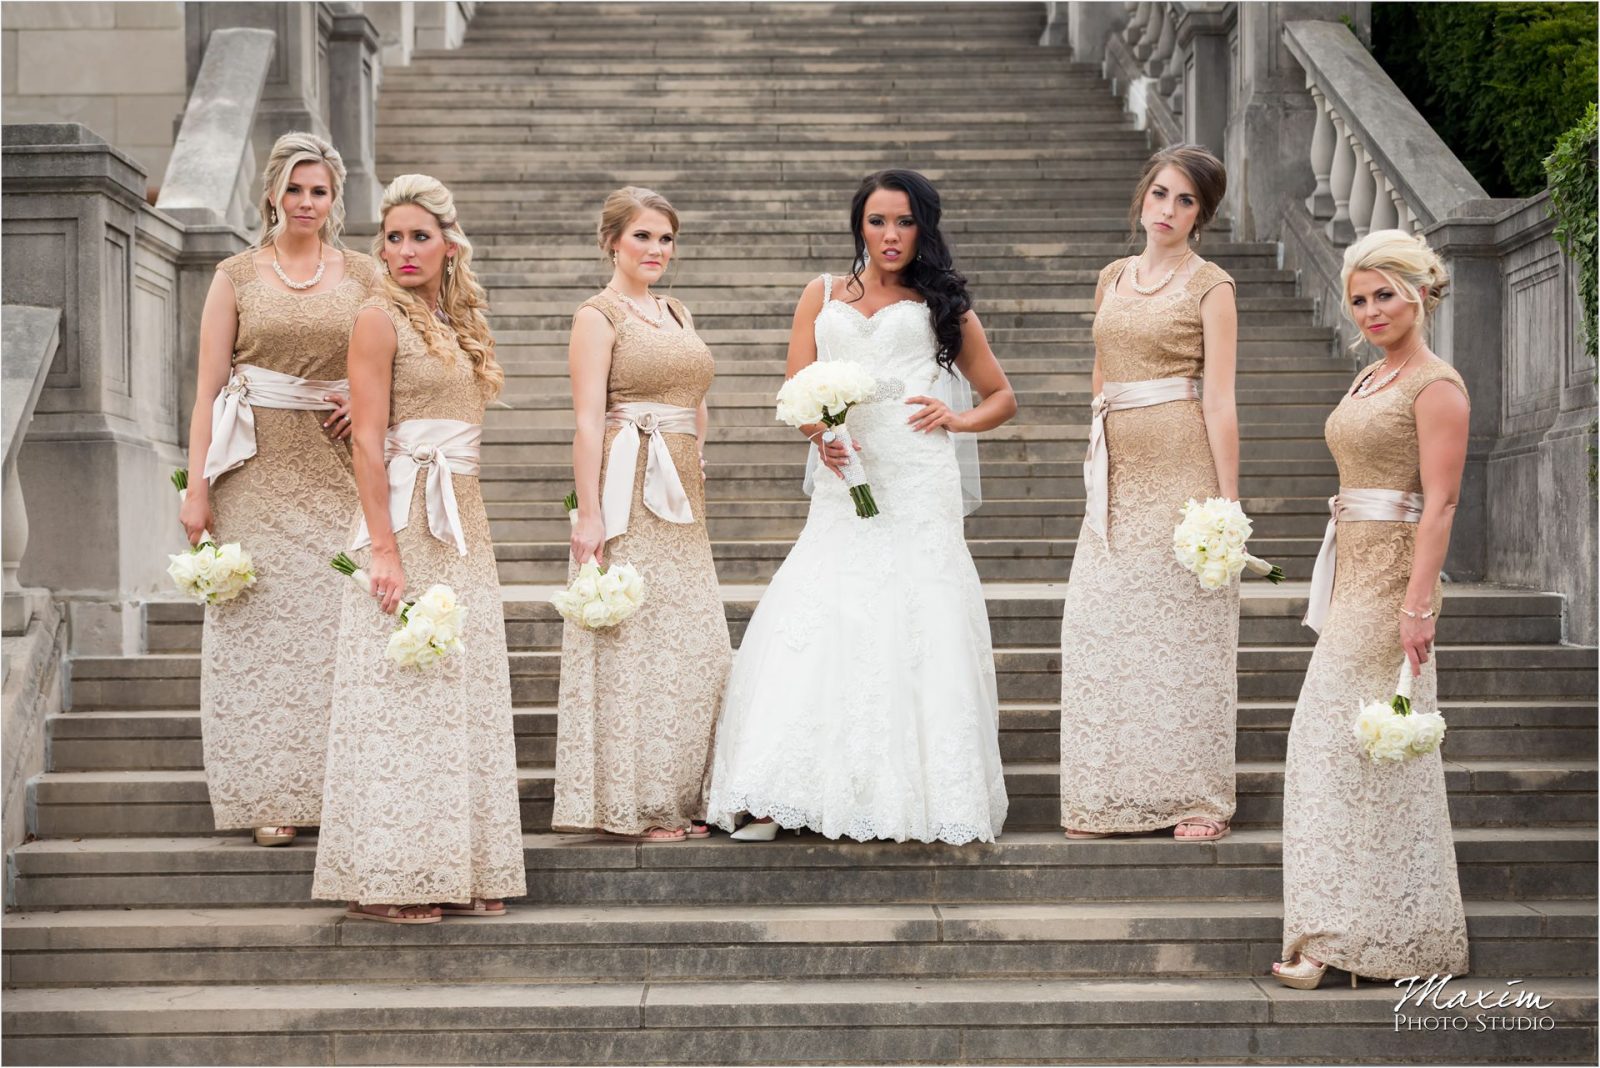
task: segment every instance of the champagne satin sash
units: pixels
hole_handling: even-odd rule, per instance
[[[1105,418],[1111,412],[1152,406],[1175,401],[1200,399],[1200,378],[1173,377],[1126,383],[1104,382],[1101,393],[1092,401],[1092,420],[1087,455],[1083,465],[1086,500],[1085,527],[1097,533],[1105,542],[1109,521],[1109,455],[1105,435]]]
[[[1333,598],[1336,564],[1336,533],[1339,522],[1364,521],[1418,523],[1421,517],[1423,505],[1422,493],[1385,489],[1348,489],[1341,486],[1338,495],[1329,499],[1330,519],[1313,571],[1308,609],[1302,623],[1319,633],[1326,620]]]
[[[323,399],[326,394],[333,393],[348,396],[348,380],[309,380],[264,368],[241,364],[235,367],[232,377],[213,402],[211,446],[208,451],[203,476],[209,480],[241,466],[258,452],[253,408],[257,406],[293,410],[333,410],[335,405]]]
[[[426,469],[425,499],[430,532],[441,541],[454,544],[462,556],[468,555],[454,494],[452,474],[476,476],[480,473],[482,426],[477,424],[447,419],[411,419],[390,426],[385,442],[385,458],[388,473],[391,528],[395,533],[407,527],[416,476],[420,470]],[[352,550],[370,545],[370,531],[363,515]]]
[[[625,533],[629,522],[641,433],[649,437],[643,493],[644,503],[651,512],[668,522],[688,524],[694,521],[691,505],[664,439],[664,433],[697,434],[697,410],[653,402],[629,402],[617,406],[606,414],[606,426],[620,426],[609,450],[606,477],[602,493],[602,514],[607,541]]]

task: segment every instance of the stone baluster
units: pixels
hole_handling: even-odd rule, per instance
[[[1349,202],[1355,170],[1355,152],[1348,132],[1342,117],[1330,107],[1328,113],[1334,127],[1334,149],[1329,175],[1330,192],[1333,203],[1333,213],[1326,225],[1326,234],[1335,247],[1349,244],[1355,237],[1349,209]]]
[[[1397,218],[1396,227],[1410,233],[1416,233],[1418,228],[1416,218],[1403,198],[1396,196],[1396,202]]]
[[[1398,221],[1398,213],[1396,207],[1397,196],[1389,180],[1375,162],[1368,163],[1373,175],[1376,191],[1368,232],[1395,228]]]
[[[1355,238],[1359,239],[1370,232],[1373,207],[1376,195],[1376,178],[1364,145],[1352,132],[1349,137],[1354,153],[1355,163],[1349,202],[1349,210]]]
[[[1157,91],[1168,96],[1168,106],[1175,115],[1182,113],[1185,68],[1189,57],[1189,51],[1178,39],[1178,26],[1181,15],[1180,5],[1175,3],[1170,6],[1171,14],[1169,19],[1174,45],[1170,50],[1168,61],[1158,76]]]
[[[1140,58],[1145,60],[1144,69],[1146,76],[1159,77],[1163,72],[1176,43],[1176,20],[1170,3],[1156,4],[1156,15],[1153,24],[1153,34],[1154,42],[1147,55]]]
[[[1329,104],[1315,85],[1308,83],[1308,90],[1315,104],[1316,117],[1310,153],[1311,167],[1316,186],[1306,201],[1307,208],[1314,220],[1322,221],[1331,218],[1334,212],[1334,203],[1330,181],[1330,173],[1334,156],[1336,134]]]
[[[1141,62],[1148,58],[1154,47],[1159,29],[1159,15],[1162,4],[1152,2],[1141,4],[1142,10],[1138,26],[1138,35],[1130,40],[1130,46],[1135,59]]]

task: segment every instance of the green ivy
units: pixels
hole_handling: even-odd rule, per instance
[[[1591,361],[1596,361],[1600,344],[1595,317],[1600,305],[1600,280],[1597,276],[1597,258],[1600,248],[1597,238],[1597,204],[1600,200],[1600,173],[1597,169],[1597,107],[1591,101],[1582,119],[1557,140],[1554,151],[1544,161],[1550,192],[1550,210],[1556,221],[1554,236],[1562,248],[1578,267],[1580,305],[1588,311],[1585,320],[1586,349]]]
[[[1383,2],[1372,4],[1374,57],[1491,196],[1533,196],[1545,188],[1544,159],[1560,134],[1577,122],[1597,95],[1597,8],[1591,3],[1535,2],[1420,4]]]

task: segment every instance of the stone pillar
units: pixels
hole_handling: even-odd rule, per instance
[[[1474,215],[1465,210],[1425,231],[1429,243],[1443,259],[1451,279],[1449,295],[1434,314],[1429,347],[1461,373],[1472,396],[1467,460],[1445,569],[1454,580],[1476,580],[1484,578],[1488,534],[1486,465],[1498,442],[1501,430],[1501,399],[1504,387],[1502,272],[1495,230],[1495,206],[1484,200],[1482,213]]]
[[[1236,15],[1237,79],[1238,93],[1227,129],[1227,161],[1230,172],[1228,214],[1235,220],[1234,237],[1246,241],[1275,239],[1278,222],[1285,217],[1292,201],[1304,201],[1316,188],[1309,166],[1311,137],[1315,127],[1314,103],[1305,88],[1305,75],[1283,41],[1283,25],[1288,20],[1352,18],[1359,36],[1369,36],[1370,8],[1367,3],[1309,0],[1295,4],[1249,3],[1233,5]]]
[[[1098,65],[1106,54],[1106,39],[1126,25],[1129,5],[1122,3],[1103,3],[1096,0],[1075,0],[1060,6],[1067,8],[1067,47],[1072,55],[1072,62],[1091,62]]]
[[[1182,81],[1184,140],[1207,148],[1220,158],[1225,158],[1227,122],[1231,108],[1231,60],[1229,36],[1234,24],[1233,5],[1224,3],[1190,3],[1184,5],[1177,27],[1177,48],[1185,58]]]
[[[408,66],[417,43],[416,3],[411,0],[368,0],[361,4],[361,9],[378,31],[381,50],[381,65],[385,67]]]
[[[69,604],[75,650],[119,654],[138,648],[140,599],[166,586],[164,555],[183,544],[172,508],[171,470],[184,462],[177,445],[178,347],[177,259],[182,245],[182,228],[145,203],[146,176],[131,160],[80,125],[5,126],[3,155],[3,287],[8,301],[62,309],[63,332],[20,455],[19,472],[28,490],[29,543],[18,575],[23,584],[46,587]]]
[[[416,34],[416,47],[420,49],[454,49],[461,46],[475,5],[464,0],[420,0],[415,4]]]
[[[237,0],[190,0],[185,5],[186,54],[189,86],[194,85],[211,31],[222,28],[239,27],[267,29],[276,33],[277,46],[257,111],[254,146],[257,157],[264,163],[276,138],[291,130],[305,130],[332,139],[328,119],[329,82],[328,47],[334,16],[329,4],[313,2],[241,2]]]
[[[343,4],[333,18],[328,49],[331,105],[330,124],[332,139],[345,161],[347,172],[344,194],[347,225],[359,228],[377,221],[382,190],[376,174],[376,96],[379,77],[379,33],[364,13],[343,10],[357,5]]]

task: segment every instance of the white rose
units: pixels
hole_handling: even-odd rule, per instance
[[[420,643],[425,644],[433,640],[436,629],[434,621],[425,614],[418,612],[411,612],[404,626],[405,631],[412,635],[413,639]]]
[[[1202,568],[1198,577],[1202,587],[1209,590],[1219,589],[1227,585],[1230,579],[1227,567],[1223,564],[1216,562],[1208,562]]]
[[[417,600],[416,605],[432,618],[438,620],[454,612],[458,604],[455,592],[447,584],[433,584]]]
[[[413,659],[414,665],[420,669],[426,670],[439,662],[442,658],[440,652],[430,645],[423,645],[417,649]]]
[[[1409,717],[1392,716],[1381,725],[1374,749],[1374,755],[1384,760],[1397,762],[1403,760],[1410,746],[1412,735],[1410,725],[1404,721]]]
[[[386,656],[392,661],[401,666],[407,666],[413,662],[418,650],[421,646],[408,631],[403,629],[391,632],[386,649]]]
[[[585,603],[582,608],[582,622],[584,626],[594,629],[610,625],[609,610],[603,601],[596,599]]]
[[[1438,748],[1446,731],[1446,724],[1441,713],[1436,712],[1423,714],[1414,713],[1410,718],[1415,720],[1410,748],[1413,755],[1422,756],[1432,752]]]

